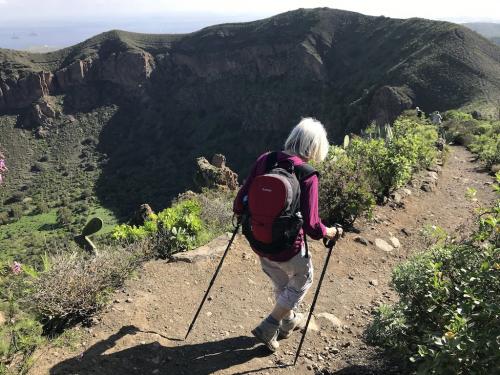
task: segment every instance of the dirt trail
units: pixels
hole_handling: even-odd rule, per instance
[[[306,374],[322,367],[339,374],[370,374],[390,371],[380,352],[363,341],[363,332],[370,320],[371,310],[380,303],[395,301],[395,295],[389,286],[391,268],[424,246],[420,231],[425,224],[436,224],[449,231],[458,230],[473,217],[475,204],[463,198],[468,186],[476,188],[479,202],[487,202],[493,198],[490,186],[492,177],[480,172],[471,160],[471,154],[461,148],[454,148],[440,176],[436,191],[423,193],[419,183],[404,200],[404,208],[392,208],[388,205],[376,208],[374,220],[359,223],[360,234],[349,233],[335,248],[316,309],[316,316],[303,348],[303,354],[295,368],[283,366],[292,362],[300,337],[299,333],[281,342],[279,352],[271,355],[251,337],[250,331],[272,308],[272,287],[259,267],[258,260],[241,237],[237,238],[188,341],[177,341],[183,337],[220,258],[203,260],[194,263],[155,261],[146,263],[136,279],[129,281],[124,289],[116,293],[112,306],[99,317],[99,323],[90,328],[78,328],[83,333],[76,350],[49,348],[40,353],[31,374],[229,374]],[[354,240],[359,235],[372,242],[377,238],[388,240],[391,234],[400,239],[401,247],[389,252],[382,251],[373,244],[364,245]],[[311,245],[317,281],[326,253],[319,241]],[[308,309],[313,293],[309,292],[303,307]]]

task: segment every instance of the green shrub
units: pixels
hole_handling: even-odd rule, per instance
[[[443,123],[443,128],[445,132],[447,141],[457,143],[466,146],[469,150],[477,155],[479,159],[485,163],[486,167],[490,167],[494,164],[500,163],[500,121],[476,120],[472,119],[472,117],[462,113],[462,115],[453,116]]]
[[[446,111],[443,115],[443,119],[446,121],[461,121],[459,122],[473,120],[473,118],[471,114],[457,110],[448,110],[450,111]]]
[[[412,362],[419,373],[432,374],[489,374],[494,372],[500,362],[500,353],[498,349],[500,333],[500,306],[497,299],[500,291],[500,200],[494,206],[479,217],[479,229],[467,240],[461,243],[440,243],[427,251],[414,257],[394,270],[392,278],[393,287],[399,295],[400,301],[392,307],[384,306],[379,309],[372,324],[366,333],[371,342],[393,350],[396,355],[405,356]]]
[[[176,252],[190,250],[197,242],[197,238],[203,228],[203,224],[200,216],[202,210],[199,202],[194,199],[188,199],[176,203],[171,207],[164,210],[157,214],[153,214],[142,226],[131,226],[124,224],[117,226],[113,233],[113,238],[119,240],[134,241],[148,237],[153,238],[156,244],[156,248],[159,256],[164,257],[168,256]]]
[[[44,214],[48,212],[49,212],[49,208],[46,202],[44,201],[40,201],[36,203],[36,206],[33,213],[36,214]]]
[[[347,226],[352,225],[361,214],[366,213],[370,214],[375,201],[368,182],[358,161],[356,162],[349,158],[343,149],[332,146],[326,160],[320,165],[319,170],[321,176],[321,182],[319,186],[320,204],[320,215],[325,222],[330,224],[339,223]]]
[[[56,219],[57,224],[61,227],[64,227],[69,225],[72,221],[72,213],[70,209],[66,207],[62,207],[57,210]]]
[[[402,186],[409,181],[414,171],[430,166],[434,161],[437,153],[435,143],[438,137],[436,127],[407,118],[398,118],[392,128],[388,127],[384,132],[386,139],[376,138],[364,139],[355,136],[347,149],[348,156],[358,165],[362,168],[370,183],[373,192],[379,200],[388,195],[392,191]],[[369,131],[368,135],[373,136],[373,132]]]
[[[157,215],[158,227],[158,237],[159,243],[158,250],[158,254],[163,257],[168,256],[176,252],[190,250],[197,242],[197,237],[204,227],[200,217],[201,213],[201,207],[198,201],[193,199],[179,202],[171,207],[164,210]]]
[[[477,135],[473,136],[472,141],[468,147],[470,151],[478,155],[479,159],[485,163],[488,168],[495,164],[500,163],[500,126],[496,129],[489,129],[485,134]]]
[[[42,336],[42,326],[39,322],[25,314],[20,314],[4,325],[0,327],[0,374],[22,374],[28,371],[32,364],[31,357],[36,348],[40,346],[45,341]]]

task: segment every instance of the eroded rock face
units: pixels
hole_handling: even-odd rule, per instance
[[[155,64],[153,56],[145,52],[122,52],[115,54],[116,53],[111,54],[108,58],[100,62],[98,75],[101,80],[109,81],[126,87],[134,88],[143,83],[150,78],[151,74],[155,68]]]
[[[28,73],[17,78],[0,79],[0,110],[7,110],[27,108],[35,101],[46,96],[53,95],[57,89],[57,93],[64,93],[70,88],[96,81],[106,81],[114,83],[128,89],[135,89],[139,87],[149,79],[156,66],[153,56],[147,52],[135,51],[125,51],[111,54],[102,60],[97,57],[77,60],[53,73],[44,71],[36,73]],[[40,110],[49,117],[54,117],[46,114],[47,107],[41,107]]]
[[[135,88],[143,83],[149,78],[155,67],[155,62],[153,56],[146,52],[127,51],[123,52],[112,53],[104,59],[90,58],[83,60],[77,60],[66,67],[56,72],[57,83],[60,90],[65,91],[70,87],[75,86],[91,81],[97,81],[99,80],[112,82],[125,87],[131,88]]]
[[[83,82],[91,68],[92,68],[93,60],[90,58],[83,60],[76,60],[66,67],[56,72],[55,74],[57,81],[58,86],[60,90],[65,91],[69,87],[80,84]]]
[[[31,103],[41,97],[48,95],[53,89],[53,74],[49,72],[28,73],[16,80],[12,79],[0,80],[0,110],[9,109],[19,109],[28,107]]]
[[[197,158],[197,171],[195,177],[195,182],[199,187],[218,188],[227,188],[231,190],[236,190],[238,187],[238,175],[230,169],[224,165],[218,167],[212,164],[204,157]],[[225,159],[222,154],[221,156]]]
[[[412,90],[406,87],[401,87],[383,86],[375,92],[371,102],[369,110],[371,119],[379,125],[389,124],[393,122],[404,110],[412,108],[414,105],[415,96]]]

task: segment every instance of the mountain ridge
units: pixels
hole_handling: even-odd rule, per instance
[[[495,99],[500,97],[500,48],[478,34],[460,25],[414,18],[404,20],[370,16],[325,8],[302,9],[251,22],[211,26],[189,34],[139,34],[114,30],[89,39],[75,46],[47,54],[33,54],[0,50],[0,113],[9,114],[9,133],[13,137],[28,136],[34,144],[51,143],[46,152],[51,153],[59,178],[69,180],[83,174],[93,181],[97,197],[115,210],[127,212],[138,204],[151,201],[157,207],[164,207],[173,196],[192,186],[192,174],[195,158],[221,152],[226,155],[232,168],[244,174],[250,163],[260,152],[280,147],[291,126],[304,116],[314,116],[324,123],[332,141],[340,141],[346,133],[358,132],[373,121],[383,124],[391,121],[404,110],[418,105],[427,112],[481,104],[487,109],[496,107]],[[12,138],[6,153],[15,156],[16,139]],[[20,179],[19,186],[32,184],[31,177]],[[37,161],[38,155],[27,161],[25,169]]]

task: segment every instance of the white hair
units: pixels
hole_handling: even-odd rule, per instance
[[[299,156],[307,161],[311,160],[313,161],[320,162],[324,160],[328,153],[329,145],[326,131],[322,123],[313,118],[303,118],[292,130],[287,139],[284,146],[284,151]]]

